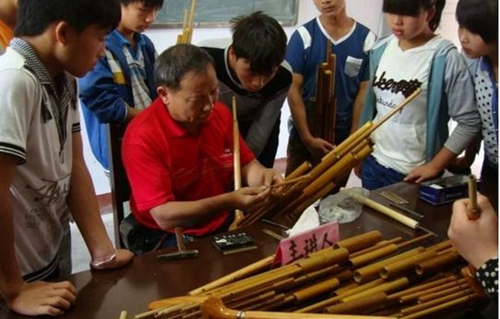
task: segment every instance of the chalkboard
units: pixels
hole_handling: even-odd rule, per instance
[[[277,20],[284,26],[292,26],[297,23],[298,7],[299,0],[198,0],[194,17],[194,27],[227,27],[231,19],[239,15],[251,13],[255,11],[263,11]],[[172,28],[182,28],[182,23],[185,9],[190,10],[191,6],[191,1],[187,0],[167,0],[158,14],[153,27]]]

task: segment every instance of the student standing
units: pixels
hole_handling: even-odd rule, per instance
[[[410,95],[416,88],[422,88],[422,93],[399,113],[394,116],[375,131],[371,137],[375,144],[374,151],[362,164],[361,175],[363,187],[371,190],[404,180],[418,182],[438,176],[467,146],[479,131],[480,121],[472,92],[473,83],[464,60],[451,42],[440,37],[435,31],[439,24],[445,0],[384,0],[383,9],[393,34],[376,44],[370,54],[370,86],[362,112],[362,123],[370,120],[377,121]],[[458,124],[450,136],[448,132],[448,121],[451,116]]]
[[[108,175],[110,167],[108,137],[108,123],[123,124],[127,123],[149,105],[157,97],[154,79],[154,64],[157,55],[153,44],[149,38],[142,33],[154,22],[157,13],[163,4],[163,0],[120,0],[121,6],[121,19],[118,27],[106,36],[106,45],[105,56],[100,58],[98,62],[86,76],[79,80],[80,88],[79,96],[81,100],[84,119],[91,148],[93,153]]]
[[[227,49],[203,47],[214,58],[220,93],[218,99],[230,109],[232,108],[232,97],[236,96],[238,124],[240,131],[246,142],[261,164],[268,168],[272,168],[274,163],[278,146],[281,109],[287,96],[292,79],[291,72],[282,64],[285,54],[287,37],[279,23],[273,18],[259,11],[245,16],[240,16],[232,19],[232,42]]]
[[[116,268],[130,262],[133,256],[128,250],[115,250],[107,235],[99,213],[98,205],[90,177],[84,161],[77,104],[76,81],[73,76],[83,76],[103,53],[105,35],[119,22],[119,3],[115,0],[19,0],[19,20],[15,30],[15,36],[5,54],[0,57],[0,114],[0,213],[0,293],[10,310],[26,315],[61,315],[75,303],[76,288],[69,281],[53,282],[58,278],[59,260],[58,251],[71,214],[79,228],[90,252],[92,269]]]
[[[488,195],[495,209],[498,207],[498,81],[498,0],[460,0],[457,5],[456,16],[459,26],[459,37],[464,54],[469,58],[469,68],[473,77],[476,101],[481,119],[482,129],[482,137],[484,148],[484,157],[481,172],[480,191]],[[468,159],[468,167],[474,161],[475,152],[471,151],[464,157]]]
[[[314,4],[320,12],[319,16],[302,26],[294,32],[288,45],[285,59],[293,68],[293,82],[288,98],[293,122],[291,129],[287,152],[287,175],[305,161],[316,162],[349,136],[350,132],[356,129],[365,93],[368,86],[368,52],[375,41],[375,35],[366,27],[348,16],[346,12],[346,0],[314,0]],[[335,130],[335,141],[328,141],[313,135],[306,119],[312,116],[312,104],[311,100],[316,94],[317,67],[327,61],[327,50],[336,55],[335,76],[335,95],[337,103]]]

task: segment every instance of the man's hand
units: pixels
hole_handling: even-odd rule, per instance
[[[30,316],[48,315],[53,316],[58,316],[63,315],[65,311],[72,307],[75,302],[77,293],[76,288],[68,281],[53,283],[38,281],[39,282],[27,283],[22,284],[20,292],[15,296],[11,298],[6,298],[10,309],[20,314]]]
[[[259,187],[244,187],[231,193],[232,199],[233,204],[235,209],[239,209],[245,212],[250,212],[255,211],[263,207],[268,201],[271,193],[270,188],[265,186]]]

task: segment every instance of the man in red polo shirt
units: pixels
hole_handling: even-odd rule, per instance
[[[274,170],[264,168],[256,159],[241,137],[240,148],[242,182],[248,186],[233,192],[233,153],[232,116],[227,107],[217,101],[218,93],[218,83],[212,59],[204,50],[190,44],[180,44],[167,50],[159,56],[155,72],[158,88],[158,98],[129,125],[123,141],[123,161],[132,189],[131,208],[133,216],[140,226],[147,229],[150,247],[168,247],[175,243],[173,232],[174,227],[182,227],[185,235],[201,236],[227,230],[232,218],[229,210],[238,209],[249,212],[261,208],[270,197],[270,184],[282,181],[280,174]]]

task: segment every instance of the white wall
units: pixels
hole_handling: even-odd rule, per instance
[[[347,10],[349,15],[367,26],[375,32],[378,33],[381,16],[381,12],[382,0],[347,0]],[[91,152],[86,135],[84,124],[82,118],[82,130],[84,145],[85,158],[91,174],[97,195],[110,192],[109,182],[98,163]],[[159,53],[175,43],[179,29],[152,29],[145,32],[153,41]],[[299,13],[297,26],[289,27],[285,27],[285,31],[289,37],[298,26],[301,25],[315,17],[318,13],[314,5],[312,0],[299,0]],[[196,44],[205,39],[229,38],[231,35],[229,28],[198,28],[193,31],[192,43]],[[283,109],[280,132],[280,140],[277,158],[285,157],[288,138],[288,133],[286,125],[288,117],[290,116],[289,108],[286,104]]]

